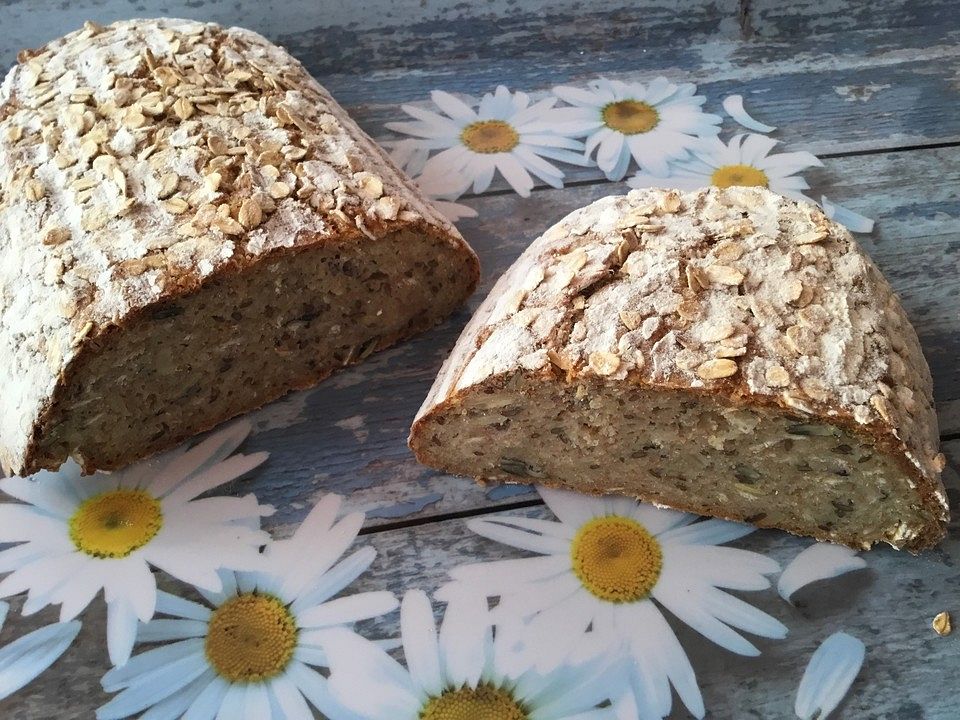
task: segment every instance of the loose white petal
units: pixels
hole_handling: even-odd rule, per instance
[[[763,133],[770,133],[777,129],[775,126],[768,125],[758,121],[751,117],[744,108],[742,95],[734,94],[724,99],[722,105],[725,112],[733,119],[742,126],[751,130]]]
[[[813,654],[805,671],[798,690],[795,705],[795,713],[802,720],[825,720],[835,710],[849,690],[861,668],[865,657],[865,647],[862,641],[846,633],[838,632],[826,639]]]
[[[49,625],[34,631],[0,648],[0,700],[17,691],[39,675],[57,660],[73,642],[82,626],[79,620],[67,623]]]
[[[798,590],[813,582],[839,576],[848,572],[866,567],[866,561],[853,550],[843,546],[826,543],[815,543],[798,554],[783,571],[777,583],[777,588],[779,595],[789,602],[791,596]]]
[[[821,204],[827,217],[843,225],[853,232],[862,233],[869,233],[873,230],[874,224],[874,220],[839,205],[828,200],[826,196],[821,196]]]

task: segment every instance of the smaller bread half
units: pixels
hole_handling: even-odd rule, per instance
[[[498,282],[447,359],[413,426],[409,444],[421,462],[450,472],[498,482],[531,482],[593,493],[620,493],[678,509],[743,521],[864,548],[880,541],[912,550],[930,547],[944,537],[947,512],[930,375],[916,335],[891,287],[848,232],[812,205],[797,203],[763,189],[734,187],[685,193],[653,189],[603,199],[569,215],[536,240]]]

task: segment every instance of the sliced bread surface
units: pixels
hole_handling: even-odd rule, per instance
[[[947,512],[930,375],[915,332],[887,281],[845,229],[827,219],[815,206],[786,199],[763,188],[731,188],[690,192],[650,189],[602,199],[569,215],[535,241],[498,282],[448,357],[411,430],[410,445],[421,463],[486,482],[530,482],[593,493],[619,493],[679,509],[772,527],[865,549],[878,541],[914,551],[934,545],[944,536]]]

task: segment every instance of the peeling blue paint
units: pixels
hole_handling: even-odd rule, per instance
[[[428,506],[436,503],[444,497],[441,493],[429,493],[429,494],[398,503],[371,510],[366,513],[367,518],[379,518],[394,519],[406,517],[422,511]]]
[[[527,494],[533,492],[533,485],[503,484],[492,488],[486,492],[486,498],[492,501],[496,501]]]

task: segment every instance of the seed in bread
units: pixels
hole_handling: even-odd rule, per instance
[[[934,545],[944,536],[947,513],[930,374],[916,335],[889,284],[847,231],[810,204],[799,204],[760,188],[735,188],[694,191],[636,190],[626,196],[605,198],[571,214],[534,241],[492,290],[444,365],[413,426],[409,442],[421,463],[485,481],[531,482],[594,493],[617,492],[680,509],[773,527],[863,548],[882,541],[913,551]],[[544,280],[524,290],[521,302],[502,304],[531,275]],[[532,322],[510,322],[518,313],[536,317]],[[639,227],[654,224],[660,229],[652,235]]]
[[[72,455],[88,470],[117,468],[293,390],[312,385],[335,370],[437,323],[467,298],[479,277],[476,257],[457,232],[291,56],[252,31],[181,20],[122,21],[104,28],[92,23],[35,51],[24,51],[0,87],[0,351],[4,360],[0,367],[0,459],[6,471],[22,474],[56,466]]]

